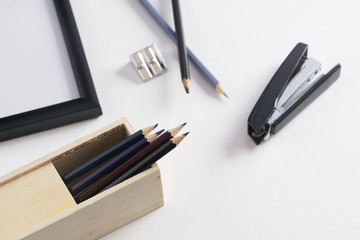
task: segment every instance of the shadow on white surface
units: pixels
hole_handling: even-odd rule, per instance
[[[128,80],[131,82],[138,84],[142,84],[144,83],[141,79],[137,72],[135,70],[131,65],[132,64],[125,64],[118,72],[119,75]]]
[[[227,149],[227,153],[230,158],[228,159],[233,159],[238,155],[243,154],[245,150],[246,151],[252,151],[256,148],[256,144],[252,142],[250,138],[247,133],[247,122],[246,120],[245,122],[243,118],[239,119],[238,123],[242,123],[240,128],[237,126],[231,130],[232,135],[230,139],[228,141],[225,147]],[[237,131],[232,130],[237,128]]]

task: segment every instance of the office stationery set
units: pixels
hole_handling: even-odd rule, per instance
[[[187,123],[181,124],[171,129],[155,131],[157,124],[146,127],[135,132],[127,119],[123,118],[76,141],[5,176],[0,179],[0,212],[7,221],[1,225],[0,239],[60,239],[98,238],[164,205],[160,171],[156,162],[178,146],[189,133],[178,134]],[[249,115],[247,125],[248,135],[257,145],[276,133],[339,78],[341,69],[340,63],[326,73],[321,73],[321,63],[308,56],[308,44],[298,43],[280,66],[266,87]],[[99,116],[102,112],[95,90],[70,5],[69,0],[54,0],[54,2],[81,98],[75,100],[0,119],[0,141],[17,137],[74,122]],[[178,47],[178,55],[182,82],[186,92],[189,93],[191,84],[188,58],[209,84],[219,93],[228,97],[221,84],[186,45],[181,21],[179,0],[172,0],[173,13],[176,32],[172,30],[147,0],[138,0],[159,26]],[[142,80],[147,81],[166,72],[168,67],[158,47],[152,44],[130,55],[130,62]],[[104,219],[107,224],[97,225],[92,218]],[[22,221],[17,220],[21,215]]]

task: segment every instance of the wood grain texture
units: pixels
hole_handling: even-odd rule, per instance
[[[47,220],[68,209],[77,206],[71,195],[62,181],[52,163],[48,163],[48,164],[22,176],[0,187],[0,211],[1,215],[0,228],[0,239],[11,239],[21,233]]]
[[[135,176],[120,184],[81,203],[75,208],[70,209],[47,221],[29,230],[15,239],[34,240],[86,240],[97,239],[138,218],[164,205],[163,197],[160,173],[158,168],[155,164],[151,169]]]

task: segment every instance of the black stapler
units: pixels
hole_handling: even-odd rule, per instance
[[[340,77],[341,65],[339,64],[334,67],[326,74],[321,74],[321,63],[312,58],[307,57],[308,46],[303,43],[298,43],[281,65],[266,87],[253,109],[248,119],[248,134],[257,145],[263,140],[267,140],[271,134],[275,134],[283,127],[303,109],[308,105],[323,92],[334,82]]]

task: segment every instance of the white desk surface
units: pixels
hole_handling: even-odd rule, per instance
[[[360,53],[359,14],[360,2],[354,0],[288,1],[284,0],[266,1],[189,1],[181,1],[184,28],[187,44],[221,82],[231,99],[218,95],[191,64],[192,81],[191,93],[186,95],[181,83],[176,48],[136,0],[77,0],[72,2],[74,12],[98,95],[104,114],[96,119],[85,121],[0,143],[1,175],[19,167],[115,120],[126,116],[136,129],[158,122],[162,128],[170,128],[185,121],[189,123],[183,130],[191,132],[180,146],[160,161],[165,199],[165,206],[105,236],[103,240],[118,239],[277,239],[360,239],[360,159],[359,134],[360,100],[359,59]],[[276,70],[298,41],[309,44],[309,55],[322,62],[325,72],[340,62],[342,66],[341,78],[277,134],[259,146],[255,146],[247,134],[247,118],[258,98]],[[130,64],[128,55],[152,43],[157,43],[168,64],[169,70],[163,75],[143,84]],[[151,0],[155,7],[173,27],[171,0]]]

